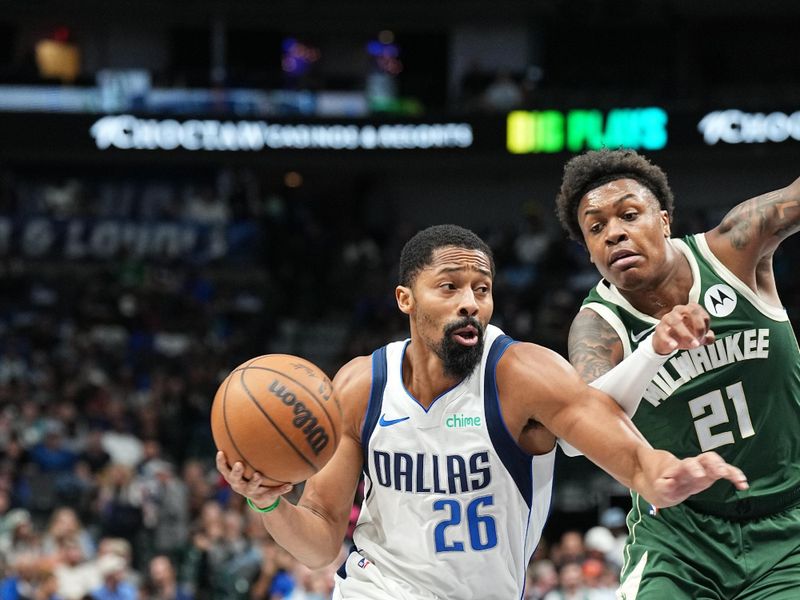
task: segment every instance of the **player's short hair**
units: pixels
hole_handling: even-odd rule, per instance
[[[665,172],[646,158],[632,150],[604,150],[590,151],[573,158],[566,163],[560,189],[556,199],[556,210],[560,223],[571,238],[583,243],[583,237],[578,222],[577,211],[580,200],[586,193],[610,182],[621,179],[632,179],[649,189],[658,201],[662,210],[666,210],[671,222],[674,204],[674,199]]]
[[[430,265],[432,261],[434,250],[445,247],[458,247],[483,252],[489,259],[492,277],[495,273],[495,266],[492,252],[488,245],[476,234],[470,230],[456,225],[447,224],[431,226],[418,232],[406,243],[401,251],[399,269],[399,285],[410,287],[421,270]]]

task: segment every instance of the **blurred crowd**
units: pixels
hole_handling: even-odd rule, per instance
[[[243,219],[257,225],[265,243],[244,267],[221,259],[204,264],[139,258],[122,252],[106,261],[31,260],[8,252],[0,258],[0,600],[125,600],[328,599],[338,561],[319,571],[309,571],[273,543],[254,514],[226,486],[214,468],[208,412],[218,384],[234,366],[259,353],[288,352],[307,356],[331,374],[346,360],[406,335],[407,325],[393,299],[399,249],[419,224],[398,220],[389,227],[373,227],[345,211],[325,211],[325,199],[287,198],[257,185],[248,175],[189,189],[178,182],[159,182],[161,192],[142,202],[155,183],[80,180],[68,185],[22,178],[3,189],[4,218],[114,217],[140,220],[145,206],[160,218],[199,220],[225,225]],[[477,232],[493,246],[497,263],[495,323],[517,338],[538,342],[564,353],[570,319],[596,276],[579,248],[553,229],[548,207],[532,203],[514,223]],[[595,527],[565,531],[542,541],[531,564],[526,599],[611,599],[621,563],[625,526],[623,509],[613,507],[598,512]],[[787,259],[781,254],[775,260],[784,300],[792,313],[800,296]],[[705,225],[698,213],[689,223],[695,232]],[[359,496],[351,520],[357,520]]]

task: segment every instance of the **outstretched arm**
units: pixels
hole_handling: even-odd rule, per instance
[[[633,417],[639,406],[647,386],[675,350],[694,348],[702,344],[714,343],[714,334],[709,328],[710,319],[706,311],[696,303],[677,306],[661,318],[653,333],[641,343],[633,353],[614,366],[602,358],[602,344],[613,338],[617,347],[606,352],[609,356],[615,351],[622,353],[621,343],[612,327],[593,310],[583,309],[576,318],[570,333],[570,359],[579,366],[579,375],[594,388],[609,394],[629,417]],[[569,456],[577,456],[581,453],[563,440],[558,440],[562,450]],[[589,379],[596,371],[603,371],[596,379]],[[580,367],[586,372],[581,374]]]
[[[583,308],[574,319],[569,334],[568,344],[569,360],[581,378],[588,383],[597,381],[617,370],[621,373],[629,372],[627,367],[630,357],[623,359],[623,346],[616,331],[605,319],[591,309]],[[684,305],[678,305],[660,319],[650,339],[651,349],[665,359],[674,351],[680,349],[689,349],[715,342],[714,333],[709,329],[710,316],[697,302]],[[614,388],[594,385],[615,397]],[[642,393],[650,379],[643,382]]]
[[[764,259],[769,260],[782,240],[800,230],[800,177],[788,186],[747,200],[736,206],[726,215],[717,227],[706,233],[706,239],[712,251],[730,270],[751,287],[755,286],[756,268],[762,268]]]
[[[555,353],[534,344],[519,343],[510,347],[498,365],[498,390],[501,396],[508,395],[508,401],[503,401],[504,417],[508,408],[508,422],[517,425],[530,419],[538,421],[579,450],[623,484],[635,490],[655,506],[661,507],[672,506],[705,489],[720,478],[728,479],[740,489],[747,488],[746,479],[740,470],[726,463],[714,452],[682,460],[667,452],[653,449],[611,397],[586,385],[568,363]]]
[[[343,541],[363,462],[360,441],[360,429],[366,409],[371,381],[371,357],[358,357],[343,367],[333,380],[334,390],[343,407],[343,432],[339,445],[329,463],[305,483],[303,494],[296,506],[283,500],[274,511],[261,514],[262,523],[278,544],[307,566],[317,568],[330,564],[336,557]],[[291,486],[263,486],[261,475],[257,473],[248,481],[243,479],[243,466],[238,462],[231,467],[227,465],[224,453],[218,452],[216,462],[217,467],[234,491],[248,498],[258,507],[266,507],[274,503],[277,498],[290,490]]]

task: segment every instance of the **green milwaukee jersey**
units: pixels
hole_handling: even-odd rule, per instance
[[[688,301],[700,303],[709,313],[716,342],[696,349],[679,351],[668,360],[649,384],[633,418],[635,424],[654,447],[670,451],[681,458],[712,450],[743,470],[750,482],[750,489],[739,493],[728,481],[720,481],[690,500],[698,507],[730,508],[739,500],[779,509],[797,503],[797,493],[800,489],[800,351],[785,309],[765,303],[711,253],[703,234],[670,241],[684,253],[691,267],[693,279]],[[627,357],[653,330],[658,320],[637,310],[607,281],[601,280],[584,301],[583,307],[592,309],[613,327],[621,339]]]

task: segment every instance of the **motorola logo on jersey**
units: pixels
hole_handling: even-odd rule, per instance
[[[423,453],[409,454],[401,452],[390,452],[374,450],[372,456],[375,477],[374,481],[380,486],[406,492],[418,493],[459,494],[486,488],[491,482],[491,475],[488,451],[478,452],[468,456],[457,454],[440,456]]]
[[[737,297],[735,291],[729,286],[725,284],[716,284],[709,288],[704,295],[704,304],[707,311],[714,317],[725,317],[731,314],[737,305]]]

